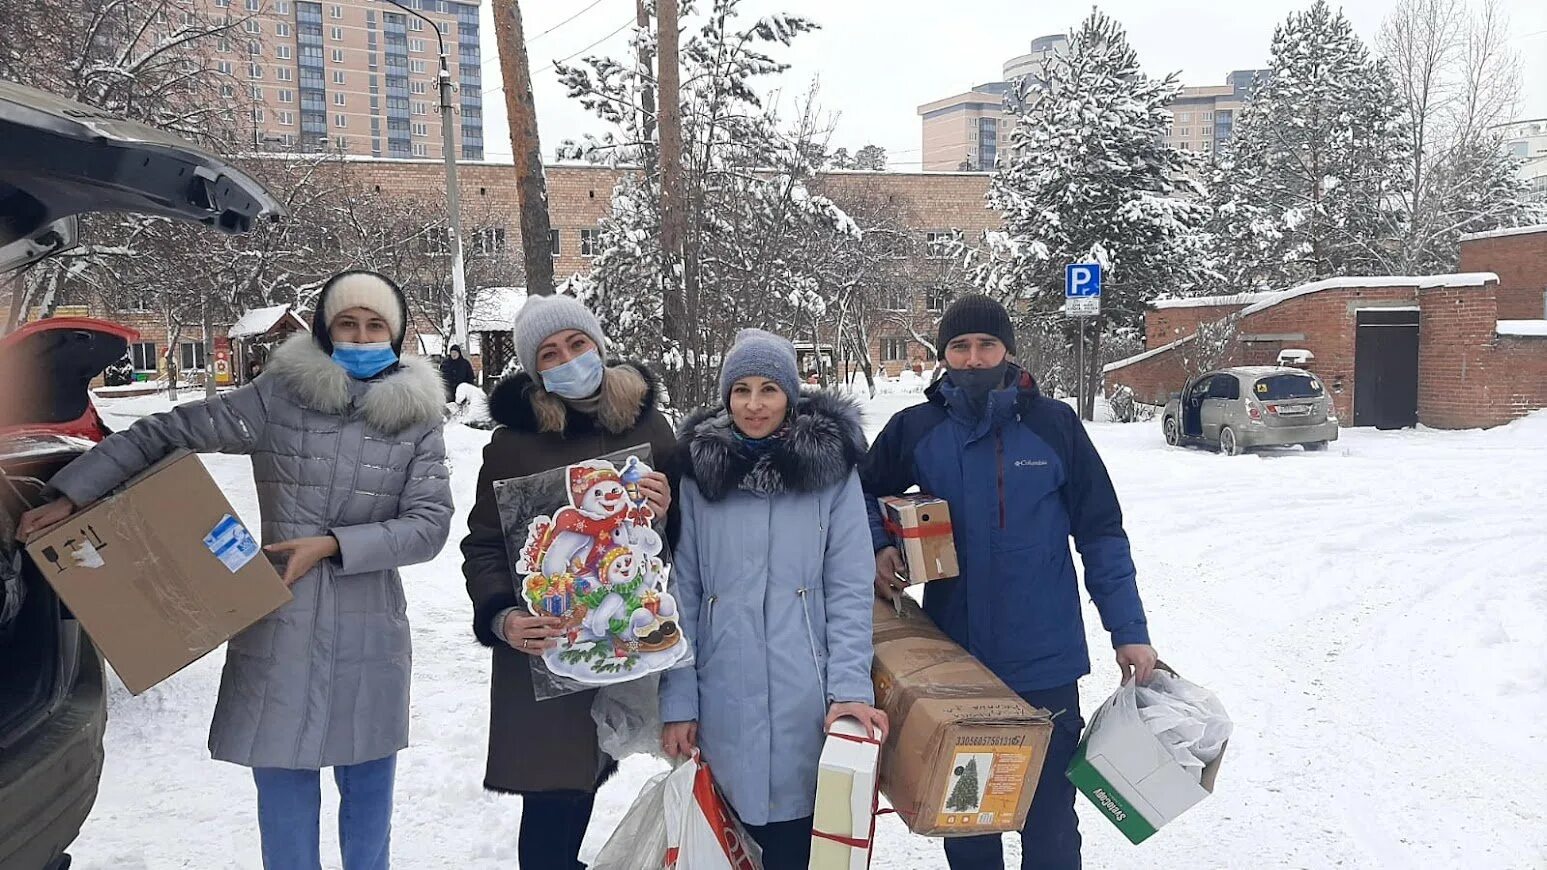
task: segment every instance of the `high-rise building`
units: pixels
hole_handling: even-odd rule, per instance
[[[427,17],[434,26],[391,3],[372,0],[195,0],[216,16],[243,23],[215,46],[218,70],[231,77],[231,91],[245,83],[252,97],[255,144],[262,148],[338,151],[361,156],[441,159],[443,155],[438,83],[440,46],[443,39],[454,86],[454,138],[461,160],[484,158],[479,0],[402,0],[403,4]]]
[[[925,171],[991,171],[999,157],[1008,152],[1010,131],[1013,124],[1018,79],[1037,75],[1048,58],[1067,49],[1068,41],[1064,35],[1050,35],[1032,41],[1030,53],[1007,60],[1002,67],[1003,80],[978,85],[966,92],[921,105],[918,110],[922,120],[922,164]],[[1175,121],[1164,137],[1167,144],[1209,156],[1227,150],[1239,112],[1248,100],[1255,77],[1266,71],[1243,70],[1230,73],[1224,86],[1186,87],[1170,105]]]
[[[1523,161],[1518,171],[1519,178],[1528,185],[1534,197],[1547,201],[1547,118],[1516,121],[1493,128],[1501,139],[1501,145],[1509,155]]]

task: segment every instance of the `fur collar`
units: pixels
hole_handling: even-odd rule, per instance
[[[719,501],[736,489],[765,494],[819,491],[842,481],[860,461],[866,449],[859,403],[851,398],[826,391],[803,393],[797,401],[795,414],[784,437],[765,454],[753,457],[737,442],[728,411],[721,407],[699,410],[684,420],[678,445],[688,460],[685,475],[695,480],[708,501]]]
[[[495,422],[522,433],[555,433],[567,437],[601,431],[616,435],[629,431],[658,407],[659,380],[644,364],[625,361],[608,362],[603,388],[602,407],[594,414],[581,413],[572,408],[560,398],[544,390],[531,374],[523,371],[503,379],[489,396],[489,414]]]
[[[367,388],[360,402],[361,413],[369,425],[383,433],[396,434],[414,425],[441,422],[445,412],[444,386],[439,373],[429,361],[420,356],[401,356],[398,364],[386,374],[366,383]],[[345,414],[351,402],[351,377],[320,348],[309,333],[298,333],[283,343],[274,353],[264,372],[264,377],[273,377],[283,382],[300,402],[307,407],[329,414]]]

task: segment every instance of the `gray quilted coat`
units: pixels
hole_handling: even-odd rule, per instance
[[[247,387],[146,418],[110,437],[54,476],[52,485],[78,505],[94,500],[176,448],[252,455],[265,544],[331,533],[339,542],[340,556],[320,563],[291,587],[295,599],[230,641],[208,745],[215,758],[252,767],[315,769],[381,759],[407,746],[412,643],[398,567],[431,560],[447,540],[453,510],[442,433],[443,389],[438,372],[423,358],[405,357],[396,369],[369,382],[352,379],[304,333],[278,348],[264,374]]]

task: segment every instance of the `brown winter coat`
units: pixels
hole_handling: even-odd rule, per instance
[[[606,761],[601,755],[590,711],[594,690],[537,702],[533,694],[530,657],[500,641],[493,632],[493,620],[507,608],[521,606],[493,489],[493,481],[532,475],[645,443],[651,444],[654,466],[676,482],[674,430],[657,409],[657,381],[642,365],[610,362],[604,407],[593,417],[559,405],[524,373],[503,380],[490,397],[490,414],[500,426],[486,447],[467,536],[461,543],[468,591],[473,604],[473,630],[479,641],[493,650],[489,749],[484,787],[494,791],[516,793],[562,790],[593,792]],[[562,409],[562,432],[555,424]]]

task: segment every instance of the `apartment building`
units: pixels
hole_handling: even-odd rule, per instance
[[[402,6],[382,0],[192,0],[202,4],[206,13],[238,23],[216,46],[217,69],[230,78],[228,97],[244,86],[252,97],[255,146],[265,150],[334,150],[353,155],[389,158],[443,158],[439,107],[439,54],[444,43],[453,84],[454,138],[460,159],[480,160],[484,157],[482,75],[479,39],[479,0],[402,0]]]
[[[1500,136],[1502,146],[1511,156],[1523,161],[1518,171],[1520,180],[1528,185],[1536,198],[1547,201],[1547,118],[1514,121],[1495,128],[1495,132]]]

